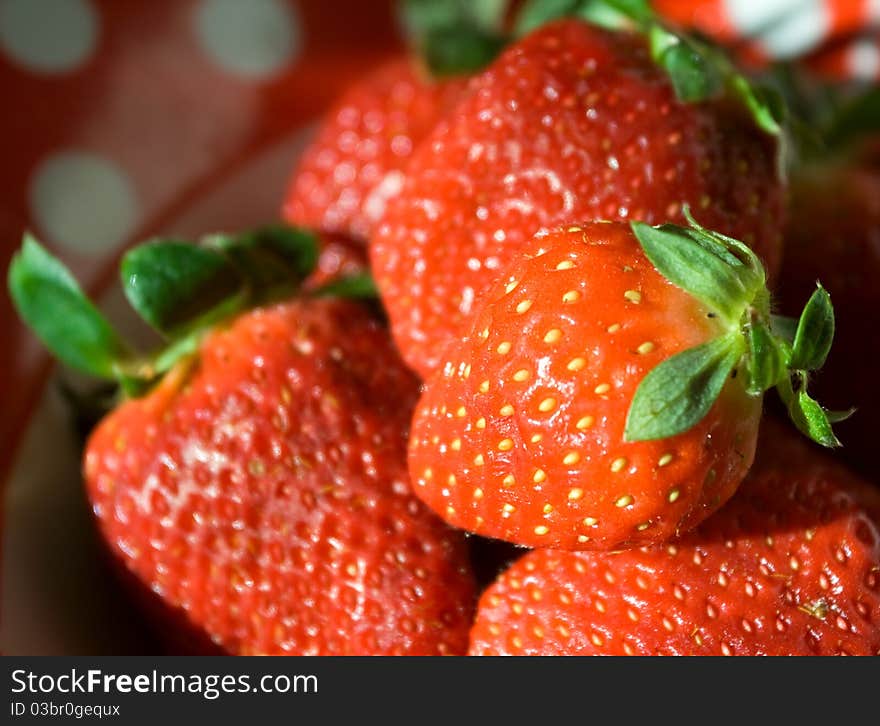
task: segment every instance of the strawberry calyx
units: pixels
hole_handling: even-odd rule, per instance
[[[115,381],[127,396],[141,395],[179,362],[195,353],[208,331],[248,309],[278,301],[300,292],[301,286],[318,262],[318,239],[311,231],[278,225],[234,235],[208,235],[195,244],[177,239],[153,239],[129,249],[120,262],[121,289],[132,308],[164,341],[159,349],[145,354],[134,349],[91,302],[67,268],[29,233],[24,234],[22,246],[11,262],[8,273],[8,289],[19,315],[58,359],[71,368],[94,377]],[[376,296],[370,278],[360,275],[331,281],[308,294],[360,298]]]
[[[399,4],[401,20],[409,43],[433,78],[466,75],[480,70],[489,64],[510,41],[510,36],[505,32],[504,25],[510,0],[404,0]]]
[[[819,284],[797,320],[770,315],[770,295],[766,285],[766,274],[759,258],[742,242],[701,227],[685,208],[689,228],[666,223],[655,227],[636,221],[630,225],[647,258],[665,278],[700,301],[709,310],[708,317],[716,318],[721,334],[707,342],[674,355],[653,368],[640,383],[629,408],[624,439],[630,441],[661,439],[687,431],[705,417],[729,379],[742,373],[746,395],[757,397],[776,387],[796,427],[813,440],[829,448],[841,445],[831,426],[853,413],[828,411],[807,394],[809,375],[823,366],[831,347],[834,333],[834,313],[829,294]]]

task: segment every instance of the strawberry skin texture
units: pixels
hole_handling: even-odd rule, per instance
[[[719,102],[691,106],[677,101],[666,75],[650,60],[644,40],[636,36],[609,33],[577,21],[564,21],[546,26],[510,48],[485,71],[473,79],[467,95],[438,125],[412,156],[401,193],[390,201],[370,246],[371,265],[392,323],[392,332],[406,362],[425,379],[438,367],[444,344],[453,337],[489,283],[537,231],[579,220],[605,219],[640,220],[651,224],[683,220],[682,207],[686,202],[702,225],[745,241],[759,253],[771,274],[778,261],[784,193],[775,173],[774,143],[736,110]]]
[[[466,542],[412,496],[405,464],[406,435],[418,384],[396,355],[386,330],[356,303],[329,299],[286,303],[245,313],[226,328],[208,334],[192,370],[176,369],[147,397],[125,402],[101,423],[88,442],[84,466],[87,489],[97,521],[109,548],[137,578],[229,654],[463,654],[475,598]]]
[[[346,234],[357,240],[366,241],[372,233],[389,197],[398,192],[403,180],[403,170],[414,148],[433,128],[443,113],[456,102],[466,85],[465,79],[446,79],[433,82],[422,75],[411,58],[399,58],[385,64],[348,90],[329,113],[303,154],[289,183],[282,209],[283,216],[288,222],[330,232]]]
[[[631,655],[880,655],[880,492],[817,451],[786,426],[767,421],[755,467],[730,503],[688,536],[673,544],[618,553],[582,553],[547,550],[534,551],[517,562],[482,595],[471,637],[471,655],[514,654]]]
[[[587,223],[537,236],[530,250],[488,289],[463,340],[447,348],[443,368],[427,383],[415,413],[410,439],[409,466],[417,495],[450,523],[470,531],[532,547],[607,550],[663,541],[694,526],[729,499],[752,463],[761,407],[760,400],[745,393],[741,377],[730,379],[706,417],[687,432],[661,440],[624,443],[624,425],[632,397],[647,372],[667,358],[719,335],[718,323],[695,298],[666,281],[647,259],[628,224]]]
[[[813,291],[818,279],[830,293],[836,312],[836,326],[833,350],[821,372],[811,384],[819,400],[832,409],[846,409],[854,405],[858,410],[851,418],[837,425],[839,436],[844,445],[836,454],[871,480],[880,480],[876,441],[880,423],[880,393],[876,381],[877,362],[880,358],[880,339],[873,314],[880,304],[877,282],[880,277],[880,163],[866,161],[814,169],[793,180],[789,220],[786,231],[787,250],[783,261],[779,289],[781,311],[794,315]]]

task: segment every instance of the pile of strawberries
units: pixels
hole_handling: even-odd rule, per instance
[[[586,17],[556,17],[549,4],[531,2],[514,23],[421,26],[418,45],[429,65],[407,56],[370,73],[331,110],[291,177],[280,226],[187,242],[156,240],[128,251],[122,262],[122,287],[133,307],[165,339],[156,353],[132,351],[54,258],[29,236],[9,271],[10,290],[21,314],[64,364],[119,383],[120,398],[91,434],[83,457],[87,495],[119,574],[169,652],[253,654],[628,654],[785,655],[880,654],[880,490],[860,476],[876,478],[872,368],[878,341],[865,319],[880,262],[880,166],[867,151],[808,165],[791,163],[791,122],[777,94],[743,76],[716,48],[665,27],[642,2],[587,3]],[[834,426],[852,412],[824,409],[806,389],[828,357],[830,365],[816,379],[825,401],[864,409],[839,426],[845,446],[836,459],[813,444],[838,449]],[[780,401],[762,400],[775,387]]]

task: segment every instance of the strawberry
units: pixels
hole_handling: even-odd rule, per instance
[[[318,258],[313,272],[306,282],[306,286],[313,285],[318,287],[339,278],[352,277],[366,273],[369,267],[363,246],[356,241],[342,235],[322,234],[319,238]]]
[[[309,277],[304,283],[305,289],[315,289],[339,279],[361,276],[368,272],[368,264],[364,248],[359,242],[340,235],[322,234],[318,236],[319,242],[319,253],[314,269]]]
[[[786,231],[787,248],[780,277],[780,307],[784,310],[794,309],[795,302],[821,275],[840,312],[835,346],[836,354],[815,381],[816,391],[829,403],[839,406],[857,405],[857,414],[840,429],[848,444],[839,453],[848,463],[875,480],[880,474],[876,453],[876,433],[880,426],[880,392],[876,386],[874,361],[880,354],[880,337],[876,334],[871,316],[866,313],[876,307],[880,294],[875,286],[880,276],[880,165],[871,166],[868,161],[825,163],[803,171],[793,179],[789,221]]]
[[[778,385],[800,429],[828,446],[837,444],[825,413],[804,391],[806,370],[818,367],[827,355],[834,318],[827,295],[820,287],[810,300],[790,341],[770,330],[769,298],[760,261],[745,245],[703,229],[692,221],[692,228],[597,222],[554,230],[536,237],[531,248],[485,291],[461,340],[445,349],[443,367],[426,384],[412,424],[408,462],[417,495],[450,523],[476,533],[534,547],[605,550],[662,542],[695,526],[730,498],[752,463],[764,391]]]
[[[682,76],[663,68],[675,66],[663,53],[687,47],[677,38],[650,50],[642,33],[605,31],[574,19],[548,24],[513,45],[471,83],[468,93],[413,152],[400,193],[389,201],[370,247],[371,266],[392,323],[392,332],[406,362],[424,378],[439,367],[444,345],[455,335],[488,285],[536,232],[573,220],[640,219],[652,224],[683,219],[682,210],[689,203],[707,225],[751,243],[772,272],[778,261],[784,192],[775,167],[776,142],[747,117],[742,104],[728,97],[688,87]],[[741,76],[729,76],[727,87],[752,96]]]
[[[288,222],[347,235],[359,240],[368,239],[389,198],[398,192],[403,182],[403,169],[414,148],[461,95],[466,85],[464,78],[450,78],[433,81],[407,56],[386,63],[349,89],[328,113],[312,141],[304,151],[290,180],[283,204],[283,216]]]
[[[133,249],[123,260],[124,290],[137,311],[171,340],[169,347],[148,360],[135,357],[81,292],[65,270],[30,238],[10,269],[10,288],[19,310],[62,360],[88,373],[116,377],[132,393],[98,424],[87,443],[83,467],[88,498],[107,548],[132,576],[161,599],[143,603],[160,627],[187,626],[162,636],[187,648],[196,634],[230,654],[463,654],[475,597],[466,541],[418,502],[409,486],[405,459],[407,428],[419,385],[397,356],[386,330],[359,302],[328,295],[326,286],[309,296],[289,297],[291,284],[306,278],[317,254],[309,234],[274,231],[235,238],[211,238],[205,246],[160,242]]]
[[[470,654],[669,655],[880,655],[880,492],[803,442],[773,421],[766,422],[754,468],[730,503],[688,536],[667,545],[615,553],[597,553],[536,550],[519,560],[482,595],[471,635]]]

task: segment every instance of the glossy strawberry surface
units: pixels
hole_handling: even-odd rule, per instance
[[[766,425],[755,467],[731,502],[692,533],[668,545],[616,553],[582,553],[538,549],[515,563],[482,597],[471,636],[470,654],[673,655],[880,655],[880,492],[819,453],[786,426],[770,421]]]
[[[461,341],[446,348],[442,369],[427,382],[413,421],[408,462],[417,495],[450,523],[476,533],[534,547],[605,550],[663,541],[697,524],[731,497],[752,462],[761,408],[760,398],[746,394],[742,377],[730,379],[706,417],[685,433],[657,440],[632,442],[623,440],[627,414],[638,385],[649,371],[667,358],[719,336],[720,322],[701,302],[666,280],[647,259],[628,224],[592,223],[558,230],[536,237],[528,251],[485,292]]]
[[[778,262],[784,192],[775,172],[774,141],[757,130],[739,107],[721,101],[694,105],[678,102],[666,74],[650,60],[645,40],[641,36],[610,33],[577,21],[563,21],[545,26],[507,49],[487,70],[473,80],[467,95],[414,151],[400,193],[391,199],[371,244],[371,264],[391,321],[395,339],[406,362],[425,378],[439,367],[444,347],[468,317],[487,286],[535,233],[559,224],[596,219],[642,220],[651,224],[682,220],[683,206],[688,203],[701,224],[752,244],[772,273]]]
[[[123,564],[169,606],[230,654],[436,654],[464,652],[475,589],[464,539],[425,509],[411,493],[405,465],[406,434],[418,384],[397,357],[384,328],[356,303],[333,300],[288,302],[250,312],[207,336],[193,365],[177,367],[149,396],[125,402],[101,423],[88,442],[84,466],[88,492],[102,535]]]
[[[430,80],[411,58],[403,57],[386,63],[352,86],[328,113],[318,129],[315,137],[303,153],[291,178],[283,204],[282,215],[289,222],[327,231],[347,234],[355,239],[366,240],[372,232],[390,197],[398,192],[403,182],[403,170],[415,147],[433,128],[442,114],[458,100],[466,84],[462,79]]]

